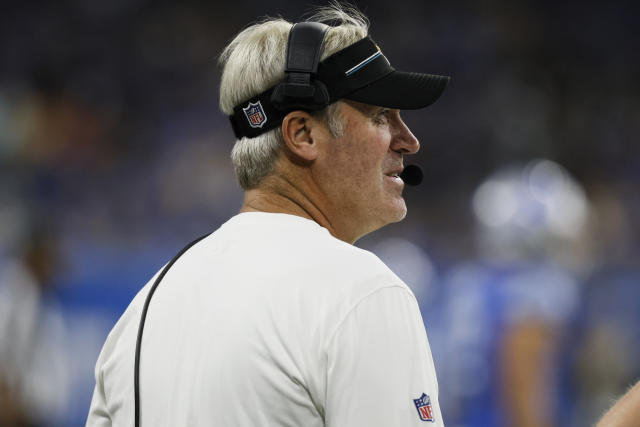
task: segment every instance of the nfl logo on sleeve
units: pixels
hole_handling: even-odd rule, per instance
[[[422,421],[434,422],[433,412],[430,397],[423,392],[422,396],[417,399],[413,399],[415,405],[418,412],[419,416]]]
[[[252,128],[262,128],[266,122],[267,118],[260,101],[254,103],[249,103],[246,107],[242,109],[249,123]]]

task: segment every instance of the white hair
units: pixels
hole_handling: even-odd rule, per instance
[[[249,26],[238,34],[223,51],[220,57],[220,63],[223,69],[220,87],[220,108],[226,115],[231,115],[235,106],[263,92],[285,78],[285,58],[289,32],[293,24],[281,18],[266,18],[265,20]],[[231,157],[238,180],[244,190],[255,188],[263,178],[271,174],[282,149],[283,141],[281,128],[279,127],[253,138],[244,137],[237,140],[231,153]],[[367,36],[369,24],[367,18],[354,7],[333,2],[328,6],[317,9],[306,21],[321,22],[331,25],[325,37],[322,49],[321,60]],[[340,135],[343,131],[339,102],[335,102],[317,114],[326,121],[333,135]]]

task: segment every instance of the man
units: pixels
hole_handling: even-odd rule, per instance
[[[134,382],[136,338],[141,317],[146,315],[139,365],[139,424],[150,426],[373,426],[444,425],[438,402],[438,388],[431,354],[417,303],[409,288],[374,255],[351,245],[361,236],[406,216],[402,178],[403,156],[416,153],[420,144],[400,118],[400,108],[422,108],[437,100],[449,79],[445,77],[395,72],[377,45],[369,38],[366,18],[356,11],[336,6],[321,9],[310,21],[334,23],[333,28],[315,24],[295,26],[279,18],[249,26],[232,41],[222,54],[221,109],[230,116],[238,140],[231,155],[245,198],[241,213],[196,244],[160,274],[161,286],[153,279],[136,297],[108,337],[96,366],[96,385],[87,426],[132,425],[136,417]]]

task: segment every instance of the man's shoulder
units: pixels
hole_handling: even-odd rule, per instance
[[[338,264],[345,265],[348,269],[353,268],[357,268],[360,275],[364,274],[379,275],[387,275],[393,277],[397,277],[389,268],[377,255],[369,251],[347,243],[335,239],[333,247],[329,248],[325,256],[330,257]]]
[[[329,293],[335,295],[338,299],[357,300],[363,297],[383,288],[396,287],[409,291],[407,286],[380,258],[370,251],[337,240],[333,245],[324,247],[317,253],[315,261],[310,262],[318,272],[318,277],[322,278],[323,284]]]
[[[307,272],[320,271],[328,273],[356,273],[361,277],[365,274],[395,276],[377,256],[370,252],[345,242],[331,235],[327,229],[310,220],[292,215],[276,214],[252,214],[245,213],[232,218],[214,233],[212,237],[205,240],[205,244],[225,246],[233,254],[241,253],[249,265],[260,265],[269,264],[278,269],[290,270],[302,265]]]

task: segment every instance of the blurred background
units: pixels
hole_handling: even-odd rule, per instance
[[[639,8],[632,2],[534,1],[398,1],[355,1],[372,21],[371,33],[395,67],[453,76],[452,82],[436,105],[403,115],[423,146],[414,161],[424,167],[425,183],[405,191],[409,212],[407,219],[364,238],[356,244],[377,253],[412,287],[420,302],[439,377],[441,408],[447,426],[585,426],[593,422],[640,374],[640,152],[640,54]],[[0,22],[0,426],[84,426],[94,383],[92,369],[106,336],[133,296],[166,261],[192,239],[216,228],[239,210],[243,195],[234,178],[228,155],[234,141],[228,121],[218,110],[218,55],[234,34],[258,17],[280,15],[295,22],[310,6],[298,1],[173,2],[141,0],[72,1],[3,4]]]

